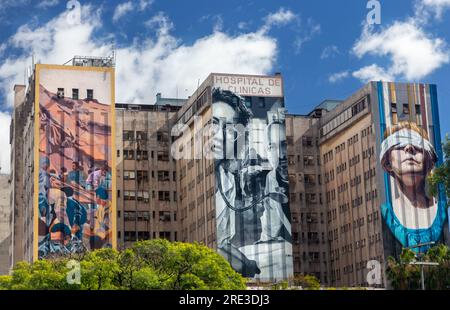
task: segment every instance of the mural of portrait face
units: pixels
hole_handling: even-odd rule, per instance
[[[423,182],[430,169],[424,169],[429,168],[425,161],[429,160],[424,153],[423,149],[420,148],[411,144],[406,145],[406,146],[394,148],[390,151],[386,170],[392,174],[404,184],[407,186],[412,186]]]
[[[286,139],[285,128],[282,123],[275,122],[268,125],[267,130],[268,130],[267,137],[268,137],[267,154],[268,160],[270,164],[274,169],[278,168],[280,158],[283,158],[285,150]]]
[[[216,159],[222,159],[226,158],[224,153],[225,149],[230,150],[234,143],[235,135],[234,137],[233,127],[234,121],[237,117],[237,113],[234,108],[230,105],[224,102],[219,101],[214,103],[213,108],[214,113],[213,120],[214,127],[213,146],[214,147],[213,152]],[[225,129],[225,136],[224,133],[224,127]]]
[[[435,165],[436,159],[434,148],[428,140],[428,135],[416,125],[412,123],[401,123],[387,132],[386,137],[382,144],[381,160],[382,168],[392,176],[398,185],[401,192],[413,206],[420,208],[427,208],[435,203],[427,196],[425,183],[427,177]]]

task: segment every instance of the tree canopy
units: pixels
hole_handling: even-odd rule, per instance
[[[136,242],[131,248],[121,251],[110,249],[103,249],[85,253],[74,260],[80,264],[74,268],[72,258],[55,258],[48,260],[40,260],[33,263],[20,262],[14,267],[11,276],[0,276],[0,289],[21,290],[146,290],[171,289],[190,290],[202,289],[225,290],[246,289],[245,279],[231,268],[230,264],[221,256],[214,251],[200,244],[174,243],[160,239]],[[79,268],[79,281],[68,281],[68,278],[76,279],[75,268]]]
[[[420,271],[420,266],[410,264],[419,259],[413,251],[405,248],[402,252],[398,260],[397,260],[392,257],[388,257],[387,276],[393,288],[400,290],[412,290],[419,289],[421,280]],[[428,266],[424,267],[425,286],[427,289],[440,290],[450,289],[450,250],[446,245],[440,244],[428,250],[428,252],[419,260],[426,262],[434,262],[439,263],[439,266]]]

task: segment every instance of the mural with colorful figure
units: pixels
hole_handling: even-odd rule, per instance
[[[381,144],[379,160],[384,171],[384,183],[386,199],[381,206],[382,215],[387,225],[395,237],[403,247],[409,247],[418,252],[424,252],[434,243],[440,242],[447,216],[445,196],[442,190],[437,199],[429,194],[427,188],[427,178],[436,166],[440,165],[443,161],[436,90],[436,85],[388,83],[378,82],[379,108],[380,114]]]
[[[41,70],[39,89],[39,105],[38,120],[39,140],[37,144],[39,154],[38,185],[38,255],[39,259],[57,255],[64,255],[113,246],[113,207],[112,186],[113,182],[112,169],[112,115],[111,108],[112,96],[108,97],[110,102],[101,102],[89,96],[83,99],[66,97],[60,90],[53,92],[49,89],[55,89],[51,78],[45,79],[46,70]],[[100,79],[104,79],[105,72],[94,72]],[[104,93],[111,92],[111,83],[105,82],[110,88]],[[65,72],[70,75],[71,71]]]

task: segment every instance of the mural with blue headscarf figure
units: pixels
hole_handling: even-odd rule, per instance
[[[433,244],[441,240],[447,217],[446,203],[441,194],[438,198],[433,197],[428,193],[427,184],[427,178],[442,160],[442,155],[437,150],[440,146],[440,139],[437,139],[435,131],[439,129],[438,120],[432,112],[433,107],[428,105],[425,99],[431,97],[425,93],[430,89],[423,85],[383,83],[379,91],[384,95],[380,103],[380,108],[382,120],[381,133],[383,134],[379,157],[382,169],[385,171],[384,180],[386,199],[381,205],[381,213],[387,225],[395,237],[403,247],[407,247],[417,252],[424,252]],[[399,105],[398,102],[406,102]],[[417,90],[417,96],[414,95]]]

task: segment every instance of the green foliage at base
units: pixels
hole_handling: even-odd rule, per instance
[[[420,266],[410,264],[417,259],[415,253],[409,249],[403,249],[403,250],[398,260],[392,257],[388,258],[386,274],[391,284],[394,289],[403,290],[416,290],[421,288],[421,270]],[[431,290],[446,290],[450,289],[450,250],[447,246],[440,244],[430,249],[420,260],[426,262],[434,262],[439,263],[439,266],[425,266],[424,268],[425,288]]]
[[[77,258],[80,264],[80,284],[69,284],[67,277],[73,275],[73,269],[68,266],[69,258],[59,258],[48,260],[39,260],[32,264],[21,262],[15,266],[10,276],[0,276],[0,290],[121,290],[156,290],[160,289],[191,290],[205,289],[218,290],[240,290],[246,288],[245,279],[231,268],[230,264],[221,256],[212,250],[199,244],[174,243],[158,239],[149,241],[143,241],[135,243],[132,248],[120,252],[112,249],[103,249],[86,253]]]

